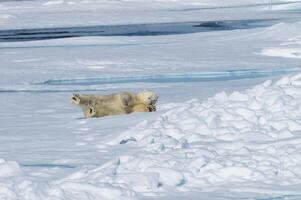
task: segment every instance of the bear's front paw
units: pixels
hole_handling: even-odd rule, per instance
[[[151,112],[157,111],[156,110],[156,106],[152,105],[147,107],[150,113]]]

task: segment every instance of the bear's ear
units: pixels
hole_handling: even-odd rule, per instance
[[[157,94],[153,93],[152,94],[152,98],[153,100],[157,100],[159,97]]]

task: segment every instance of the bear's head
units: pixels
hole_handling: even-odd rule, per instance
[[[79,105],[80,103],[80,94],[74,93],[71,97],[71,101],[70,99],[71,104]]]
[[[148,91],[144,91],[137,94],[138,99],[144,103],[146,105],[155,105],[158,99],[158,94],[157,96],[154,92]]]

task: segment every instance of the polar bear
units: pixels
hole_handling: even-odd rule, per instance
[[[78,105],[82,107],[85,117],[89,118],[90,117],[99,117],[111,115],[128,114],[134,112],[152,112],[157,110],[155,105],[157,101],[158,97],[155,93],[148,91],[142,91],[144,92],[136,93],[122,92],[109,95],[96,95],[78,94],[74,94],[71,98],[71,103]]]

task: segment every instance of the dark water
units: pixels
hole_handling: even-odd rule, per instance
[[[255,20],[236,20],[214,21],[205,21],[185,22],[163,23],[141,24],[114,25],[96,26],[67,27],[57,28],[24,29],[10,30],[4,30],[0,31],[0,42],[5,42],[28,41],[52,39],[63,38],[77,37],[90,36],[151,36],[170,35],[194,33],[200,32],[215,31],[221,31],[241,29],[247,29],[270,26],[277,22],[274,20],[266,20],[259,19]]]

